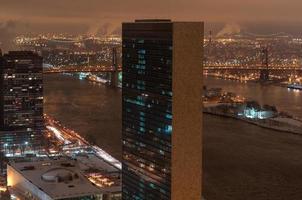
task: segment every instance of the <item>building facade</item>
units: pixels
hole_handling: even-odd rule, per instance
[[[185,199],[196,200],[201,200],[201,164],[202,104],[202,68],[203,24],[196,22],[173,22],[169,20],[138,20],[132,23],[124,23],[122,36],[123,42],[123,87],[122,98],[123,112],[122,116],[123,162],[123,179],[122,196],[123,200],[181,200]]]
[[[30,151],[39,149],[42,142],[42,136],[44,128],[43,111],[43,78],[42,57],[32,52],[24,51],[14,51],[0,56],[0,83],[1,81],[0,90],[0,149],[4,150],[8,153],[15,152],[21,153],[27,150]]]

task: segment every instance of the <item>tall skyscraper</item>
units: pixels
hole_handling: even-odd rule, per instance
[[[123,114],[122,134],[123,144],[123,183],[122,194],[123,200],[201,200],[202,146],[202,66],[203,44],[203,23],[195,22],[173,22],[169,20],[137,20],[132,23],[123,23],[123,90],[122,94]]]
[[[32,52],[26,51],[13,51],[0,56],[0,135],[0,150],[4,150],[7,152],[23,152],[26,150],[36,150],[41,146],[42,140],[42,134],[44,129],[43,112],[43,88],[42,57]]]

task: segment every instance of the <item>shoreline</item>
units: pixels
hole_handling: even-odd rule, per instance
[[[293,130],[285,129],[287,128],[282,129],[282,127],[277,128],[277,127],[270,126],[269,124],[265,124],[263,123],[268,123],[267,120],[263,122],[258,121],[254,120],[251,120],[243,118],[238,117],[228,114],[219,113],[207,110],[204,110],[203,113],[205,114],[212,115],[224,118],[229,118],[240,121],[253,125],[263,128],[272,130],[280,132],[293,134],[297,135],[301,135],[302,137],[302,128],[300,131],[291,129]],[[293,119],[301,122],[302,122],[302,121],[298,119]],[[271,122],[274,120],[270,120]]]
[[[278,81],[277,82],[273,80],[266,82],[264,82],[264,83],[258,80],[241,80],[237,78],[226,78],[221,76],[217,76],[209,74],[203,76],[214,78],[220,80],[230,81],[244,83],[252,83],[266,85],[270,85],[285,88],[292,90],[295,90],[302,91],[302,88],[296,88],[290,87],[290,84],[286,83],[285,83]]]

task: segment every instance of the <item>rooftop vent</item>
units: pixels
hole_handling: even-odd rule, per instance
[[[55,182],[59,183],[63,182],[67,183],[73,181],[75,178],[76,180],[75,174],[77,174],[73,172],[73,171],[62,168],[57,168],[50,170],[43,174],[41,178],[45,181],[48,182]]]
[[[75,165],[70,163],[61,163],[61,166],[66,167],[75,167]]]

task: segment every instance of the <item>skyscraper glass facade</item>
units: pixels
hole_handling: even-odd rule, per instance
[[[8,152],[23,151],[27,149],[36,149],[41,146],[42,141],[41,141],[44,128],[43,113],[43,86],[42,59],[43,58],[32,52],[22,51],[18,51],[14,52],[10,52],[1,56],[1,61],[0,65],[1,71],[0,78],[1,84],[0,88],[1,93],[0,108],[0,149]]]
[[[123,90],[122,94],[123,114],[122,134],[123,144],[123,181],[122,196],[123,200],[168,200],[171,196],[171,144],[172,122],[172,34],[172,24],[169,20],[152,22],[150,21],[138,21],[135,23],[123,23]]]

